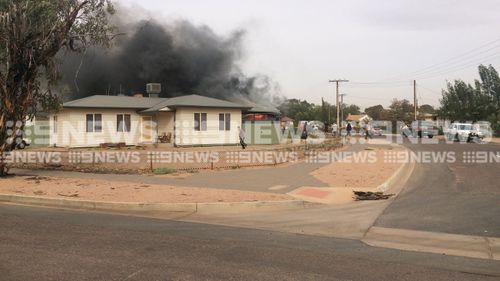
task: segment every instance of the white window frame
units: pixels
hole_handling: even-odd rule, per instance
[[[103,114],[101,113],[89,113],[85,114],[85,119],[86,133],[102,133],[103,129]],[[87,118],[90,114],[92,117],[92,128],[91,126],[92,131],[89,131],[89,122],[87,119]],[[100,127],[97,126],[96,117],[98,115],[100,115]]]
[[[131,132],[131,128],[132,118],[131,114],[123,113],[123,114],[121,113],[116,115],[116,122],[117,120],[116,127],[116,132],[123,133],[129,133]],[[130,121],[128,125],[129,125],[127,128],[126,124],[127,125],[125,121],[126,120],[125,117],[128,116]],[[120,121],[123,123],[121,130],[119,130],[119,123]],[[119,116],[121,116],[121,120],[120,119],[119,121]]]
[[[219,113],[219,131],[230,131],[231,129],[231,113]],[[222,116],[222,121],[221,119]]]
[[[207,126],[208,120],[208,113],[196,112],[194,114],[193,112],[194,122],[194,128],[193,126],[194,131],[200,132],[203,131],[207,131],[208,129],[208,124]],[[197,113],[199,118],[196,118]],[[205,118],[202,117],[205,116]],[[204,121],[202,120],[205,119]]]
[[[53,117],[53,133],[56,134],[57,134],[58,130],[57,125],[58,127],[58,117],[59,116],[55,115]]]

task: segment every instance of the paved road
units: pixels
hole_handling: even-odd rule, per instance
[[[222,280],[468,280],[500,280],[500,263],[491,261],[373,248],[354,241],[254,230],[160,220],[17,206],[0,204],[0,280]]]
[[[412,176],[406,185],[405,189],[376,222],[378,226],[472,235],[500,237],[500,156],[500,145],[491,144],[487,145],[469,144],[447,144],[441,142],[437,144],[404,144],[416,154],[423,151],[440,152],[450,152],[455,154],[457,161],[453,163],[444,163],[422,164],[417,165]],[[470,160],[472,158],[464,158],[464,153],[472,153],[477,156],[484,152],[489,156],[488,163],[464,163],[463,159]],[[475,160],[483,160],[479,158]]]

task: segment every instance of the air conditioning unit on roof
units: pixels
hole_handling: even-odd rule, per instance
[[[161,92],[161,84],[159,83],[148,83],[146,86],[146,90],[148,94],[160,94]]]

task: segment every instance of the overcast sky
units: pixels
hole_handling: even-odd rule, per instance
[[[329,79],[345,78],[352,82],[342,84],[341,93],[347,94],[344,102],[357,104],[363,107],[379,104],[387,106],[392,98],[413,98],[412,80],[417,78],[419,103],[438,104],[441,89],[445,86],[446,80],[461,79],[472,82],[477,76],[477,64],[491,64],[500,70],[500,0],[421,0],[417,1],[403,0],[351,0],[347,1],[293,0],[240,1],[224,0],[119,0],[125,5],[146,10],[157,18],[169,21],[183,18],[200,25],[206,24],[219,34],[224,35],[238,29],[248,30],[245,41],[245,57],[240,66],[250,75],[257,73],[267,74],[280,84],[282,92],[286,97],[305,99],[312,102],[319,102],[323,96],[327,101],[334,102],[334,85],[327,83]],[[360,84],[373,82],[377,84]]]

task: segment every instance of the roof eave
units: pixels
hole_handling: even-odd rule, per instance
[[[91,108],[108,109],[127,109],[144,110],[150,108],[148,107],[118,107],[100,106],[82,106],[62,105],[62,108]]]
[[[200,105],[170,105],[167,107],[171,108],[175,108],[190,107],[208,108],[221,108],[238,109],[242,109],[242,110],[246,109],[250,109],[249,107],[239,106],[218,106]]]

